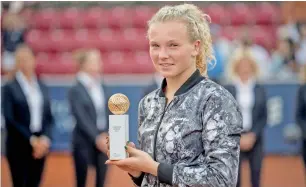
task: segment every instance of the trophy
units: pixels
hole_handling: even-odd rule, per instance
[[[129,139],[129,115],[124,114],[128,111],[130,103],[128,98],[124,94],[118,93],[111,96],[108,101],[108,106],[109,110],[115,115],[109,115],[109,137],[110,143],[109,147],[110,151],[109,159],[112,160],[119,160],[127,158],[127,154],[125,149],[126,143]]]

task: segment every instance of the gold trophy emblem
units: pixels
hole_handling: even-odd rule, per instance
[[[111,112],[116,115],[120,115],[124,114],[128,111],[130,104],[128,97],[123,94],[119,93],[118,93],[111,96],[108,101],[108,107]]]

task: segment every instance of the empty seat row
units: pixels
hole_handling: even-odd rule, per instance
[[[116,51],[108,53],[102,54],[103,69],[103,73],[108,74],[119,74],[140,73],[153,73],[154,69],[153,65],[147,52],[141,51],[133,53],[127,53]],[[72,53],[55,54],[39,53],[36,57],[37,67],[37,73],[52,74],[71,74],[77,72],[77,65],[76,61],[72,57]]]
[[[121,31],[117,31],[108,29],[96,30],[80,30],[76,31],[72,30],[56,30],[48,32],[44,32],[39,30],[32,30],[27,33],[26,38],[26,42],[32,47],[35,52],[48,52],[52,51],[55,52],[72,51],[79,48],[97,48],[102,51],[125,50],[129,51],[138,50],[148,50],[148,43],[146,39],[146,30],[140,29],[131,28]]]
[[[35,52],[60,52],[73,51],[80,48],[97,48],[102,51],[114,51],[121,50],[125,51],[148,50],[149,46],[146,36],[146,29],[130,28],[121,30],[101,29],[91,29],[69,30],[55,30],[46,32],[39,30],[31,30],[26,35],[26,42],[32,47]],[[254,26],[250,27],[238,26],[221,27],[221,34],[228,39],[232,40],[240,37],[244,32],[248,32],[250,37],[254,42],[259,44],[270,50],[275,46],[276,40],[276,27],[270,26]]]
[[[133,27],[138,27],[142,28],[146,27],[147,22],[158,9],[157,7],[146,6],[128,7],[120,6],[108,9],[101,7],[96,7],[85,9],[71,8],[63,9],[54,9],[52,8],[42,9],[35,11],[30,9],[24,10],[21,14],[27,21],[30,27],[39,29],[68,28],[66,29],[79,28],[95,28],[108,27],[112,28]],[[279,6],[274,3],[264,2],[256,4],[251,4],[249,5],[241,2],[239,3],[234,3],[230,5],[222,5],[214,3],[207,6],[202,7],[203,11],[210,16],[212,23],[224,25],[262,24],[278,24],[281,20],[281,14]]]

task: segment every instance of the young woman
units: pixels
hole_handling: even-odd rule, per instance
[[[156,13],[148,23],[148,36],[150,48],[150,56],[157,71],[165,78],[162,83],[160,88],[145,96],[139,103],[139,116],[138,139],[140,148],[136,150],[135,146],[125,146],[130,157],[119,161],[109,161],[105,163],[119,166],[130,174],[136,185],[141,186],[191,186],[232,187],[236,185],[238,175],[240,134],[242,129],[242,116],[235,100],[227,90],[207,78],[207,62],[213,59],[212,44],[207,17],[196,6],[188,4],[173,6],[165,6]]]

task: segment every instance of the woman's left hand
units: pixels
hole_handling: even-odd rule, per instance
[[[124,146],[128,154],[129,152],[129,158],[127,158],[122,160],[114,161],[108,160],[107,159],[106,164],[110,165],[114,165],[119,166],[128,167],[134,170],[142,171],[146,173],[149,173],[155,176],[157,176],[157,171],[159,163],[155,162],[148,153],[145,152],[129,146]]]

